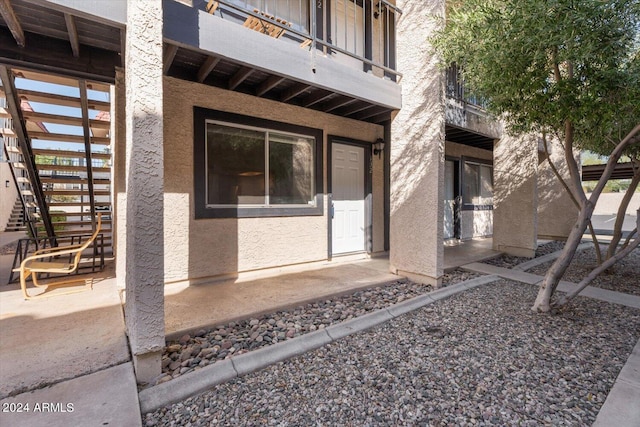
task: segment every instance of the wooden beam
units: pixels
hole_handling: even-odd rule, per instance
[[[60,124],[82,126],[82,117],[76,117],[34,112],[28,111],[24,111],[23,114],[24,119],[34,122],[39,122]],[[89,123],[92,128],[103,129],[110,129],[110,122],[103,120],[90,120]]]
[[[85,156],[84,152],[78,151],[61,150],[51,149],[41,149],[33,148],[33,153],[37,155],[45,155],[58,157],[71,158],[84,158]],[[92,153],[92,157],[99,159],[108,160],[112,157],[110,153]]]
[[[250,67],[241,67],[230,79],[228,85],[229,90],[234,90],[238,86],[256,70]]]
[[[329,91],[326,92],[321,90],[316,93],[308,96],[302,101],[302,106],[305,107],[309,107],[313,105],[323,101],[334,95],[334,93]]]
[[[79,108],[81,107],[80,99],[75,97],[42,92],[18,89],[17,91],[20,98],[32,102],[37,102]],[[110,111],[110,103],[105,101],[89,100],[88,108],[91,109],[101,111]]]
[[[380,124],[386,122],[390,120],[391,110],[386,110],[388,111],[384,111],[367,119],[369,121],[376,124]]]
[[[81,136],[55,133],[41,132],[31,132],[30,135],[32,139],[45,140],[64,142],[75,143],[83,143],[85,139]],[[110,145],[110,138],[104,137],[91,137],[92,144],[101,145]]]
[[[277,75],[273,75],[261,83],[256,91],[256,96],[260,97],[265,94],[272,89],[285,80],[285,78]]]
[[[357,120],[364,120],[384,113],[388,111],[388,108],[384,107],[376,106],[376,108],[368,109],[368,111],[364,111],[355,115],[351,117]]]
[[[17,68],[13,68],[13,71],[16,76],[27,79],[67,86],[78,89],[78,79],[74,78],[65,77],[58,74],[53,74],[40,72]],[[110,85],[99,82],[93,81],[87,84],[88,89],[101,92],[110,93]]]
[[[348,105],[358,100],[354,98],[344,97],[343,98],[339,98],[332,101],[325,105],[322,111],[327,112],[327,113],[343,106]]]
[[[55,232],[51,220],[37,169],[35,165],[35,156],[33,155],[26,127],[26,124],[23,118],[19,100],[16,91],[13,77],[6,66],[0,64],[0,78],[6,95],[7,107],[12,116],[13,124],[17,137],[19,147],[24,161],[31,186],[43,220],[46,233],[50,237],[55,237]]]
[[[301,84],[296,84],[284,91],[284,92],[280,98],[280,102],[286,102],[302,93],[312,86],[308,84],[300,83]]]
[[[70,43],[71,45],[73,56],[77,58],[80,56],[80,47],[77,29],[74,16],[67,13],[65,13],[64,16]]]
[[[2,16],[18,46],[25,47],[26,42],[24,33],[20,23],[17,18],[14,11],[12,6],[10,0],[0,0],[0,15]]]
[[[346,109],[340,112],[342,115],[347,116],[366,110],[374,107],[376,106],[372,104],[368,104],[364,104],[356,105]]]
[[[25,49],[18,47],[7,29],[0,26],[0,63],[14,68],[29,69],[56,74],[65,74],[72,77],[89,79],[94,81],[105,82],[112,84],[115,80],[115,67],[119,65],[120,59],[117,52],[92,47],[84,46],[78,59],[71,54],[67,41],[55,39],[32,33],[25,34],[29,48]]]
[[[163,59],[163,73],[166,74],[172,64],[178,49],[178,46],[171,44],[166,44]]]
[[[219,62],[220,58],[213,56],[208,56],[207,58],[201,66],[197,74],[197,81],[201,83],[205,80]]]

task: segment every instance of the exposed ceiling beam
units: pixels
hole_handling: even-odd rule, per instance
[[[305,107],[309,107],[315,104],[323,101],[334,95],[334,93],[329,91],[323,91],[321,90],[316,93],[308,96],[302,101],[302,106]]]
[[[378,105],[378,107],[370,109],[367,110],[352,116],[351,118],[353,118],[357,120],[364,120],[387,112],[389,110],[385,107],[379,107]]]
[[[342,97],[334,100],[326,104],[322,110],[322,111],[327,112],[327,113],[343,106],[348,105],[357,101],[357,99],[353,98],[346,97]]]
[[[220,61],[219,57],[212,56],[208,56],[198,71],[197,76],[197,81],[201,83],[206,79]]]
[[[228,85],[228,90],[234,90],[238,86],[256,70],[250,67],[241,67],[230,79]]]
[[[273,75],[262,82],[259,86],[256,91],[256,96],[260,97],[265,94],[272,89],[285,80],[285,78],[277,75]]]
[[[369,118],[369,121],[373,123],[379,124],[389,120],[390,118],[390,111],[385,111],[381,113],[380,113]]]
[[[64,16],[70,43],[72,48],[73,56],[77,58],[80,56],[80,47],[78,35],[74,16],[67,13],[65,13]]]
[[[164,53],[163,58],[163,73],[166,74],[172,64],[178,49],[178,46],[171,44],[166,44]]]
[[[286,102],[294,98],[310,88],[312,85],[301,83],[296,84],[285,90],[280,99],[281,102]]]
[[[359,105],[351,106],[351,107],[341,111],[340,113],[345,116],[347,116],[369,109],[375,107],[375,105],[369,104],[361,104]]]
[[[0,0],[0,13],[12,34],[15,41],[20,47],[24,47],[26,43],[25,36],[21,25],[16,16],[12,6],[10,0]]]
[[[80,58],[74,58],[70,52],[68,42],[63,40],[59,40],[31,33],[26,34],[28,49],[18,47],[7,29],[0,27],[0,62],[13,67],[22,68],[58,74],[64,74],[71,77],[84,78],[101,82],[113,83],[115,79],[115,68],[121,62],[117,52],[109,51],[103,49],[84,46]]]

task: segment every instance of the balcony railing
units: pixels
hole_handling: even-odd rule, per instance
[[[454,63],[447,69],[446,76],[446,95],[450,98],[462,103],[471,105],[481,109],[485,109],[487,105],[487,100],[481,97],[475,95],[469,91],[465,84],[463,76],[461,72],[461,67]]]
[[[398,82],[402,75],[396,69],[396,23],[402,11],[387,0],[219,0],[206,3],[206,10],[225,19],[235,20],[247,27],[275,38],[297,43],[302,48],[332,56],[346,63],[360,64],[363,70]]]

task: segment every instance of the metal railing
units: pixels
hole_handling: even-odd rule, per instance
[[[481,109],[485,109],[487,105],[487,100],[472,93],[466,87],[461,67],[457,64],[453,63],[449,67],[446,72],[446,96],[464,104],[469,104]]]
[[[319,50],[328,55],[338,53],[360,61],[365,72],[374,69],[382,70],[384,76],[396,81],[400,80],[403,75],[396,70],[396,23],[402,11],[386,0],[222,0],[218,0],[219,6],[214,14],[225,18],[231,16],[242,19],[255,18],[266,24],[281,28],[284,32],[282,38],[293,39],[312,52]]]

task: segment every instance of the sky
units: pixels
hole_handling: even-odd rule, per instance
[[[15,84],[17,89],[29,90],[49,93],[68,96],[79,97],[79,88],[56,84],[42,82],[20,78],[15,78]],[[35,112],[78,117],[82,116],[80,108],[61,106],[37,102],[31,102],[29,103]],[[55,147],[59,149],[74,151],[80,149],[78,143],[64,143],[56,141],[38,140],[33,140],[33,147],[43,149]],[[44,122],[45,125],[49,132],[54,133],[61,133],[73,135],[83,135],[83,130],[81,126],[76,126],[48,123]],[[104,101],[109,103],[109,94],[104,92],[88,90],[87,95],[90,100]],[[90,109],[89,112],[89,118],[93,120],[99,111]],[[93,146],[98,151],[103,151],[105,146]]]

